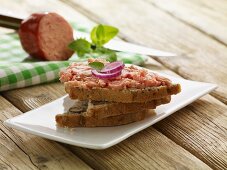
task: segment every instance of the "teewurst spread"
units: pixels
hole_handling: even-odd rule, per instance
[[[166,86],[170,86],[172,82],[168,79],[164,77],[158,75],[154,73],[151,73],[146,70],[132,65],[130,66],[125,66],[120,76],[110,79],[101,79],[96,77],[92,75],[91,70],[94,68],[91,68],[88,64],[84,63],[73,63],[64,71],[60,72],[60,81],[63,82],[73,81],[76,87],[77,86],[83,88],[102,88],[119,89],[124,89],[133,88],[142,89],[148,87]]]

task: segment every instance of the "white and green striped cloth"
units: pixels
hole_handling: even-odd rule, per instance
[[[68,61],[41,61],[28,57],[28,54],[24,52],[20,44],[20,42],[16,33],[12,34],[2,35],[0,37],[0,91],[3,91],[18,88],[49,82],[58,81],[59,77],[59,71],[66,68],[71,62],[77,61],[81,61],[75,53]],[[126,63],[131,63],[139,65],[143,64],[147,57],[142,55],[134,54],[120,52],[116,54],[118,55],[118,59],[123,61]],[[88,32],[91,30],[87,27],[85,27],[80,24],[72,23],[73,29],[81,31]]]

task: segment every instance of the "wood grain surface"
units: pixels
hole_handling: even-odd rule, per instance
[[[222,103],[209,96],[206,96],[186,107],[178,112],[163,120],[153,126],[174,141],[195,155],[213,168],[216,169],[226,169],[227,165],[227,107]]]
[[[174,52],[178,54],[178,57],[158,59],[164,65],[183,77],[189,79],[213,83],[218,84],[219,88],[214,92],[212,94],[226,104],[227,104],[227,75],[226,71],[227,65],[227,47],[208,36],[180,21],[163,11],[157,8],[150,3],[144,0],[140,1],[134,0],[124,0],[124,3],[120,0],[109,0],[103,1],[99,0],[87,1],[71,0],[75,3],[67,0],[63,0],[74,7],[84,14],[99,22],[104,22],[118,27],[120,30],[124,38],[137,43],[156,48]]]
[[[174,0],[170,1],[166,0],[145,0],[149,2],[154,6],[160,9],[165,11],[175,18],[179,20],[200,31],[213,39],[214,39],[222,44],[227,45],[227,36],[226,32],[227,20],[227,4],[225,0],[210,1],[208,0],[192,0],[188,1],[184,0]]]
[[[0,142],[0,169],[71,169],[91,168],[98,169],[211,169],[227,169],[227,90],[226,86],[227,80],[226,76],[227,60],[226,55],[227,49],[225,43],[224,26],[218,22],[225,23],[225,5],[223,0],[214,3],[213,8],[204,0],[199,2],[194,0],[189,2],[173,0],[172,4],[163,0],[159,2],[155,0],[143,0],[139,1],[133,0],[107,0],[103,1],[99,0],[86,1],[72,0],[61,0],[65,3],[50,0],[46,1],[42,0],[38,1],[22,0],[18,1],[1,1],[1,8],[17,11],[18,15],[25,16],[33,12],[42,11],[55,11],[62,15],[69,20],[74,20],[81,23],[92,25],[96,22],[107,23],[118,27],[121,31],[120,37],[126,40],[169,51],[178,53],[179,57],[160,59],[149,59],[144,67],[154,70],[190,79],[217,83],[219,87],[211,96],[207,95],[151,127],[108,149],[99,151],[64,145],[7,128],[1,123],[6,119],[43,105],[65,94],[63,85],[59,83],[54,83],[3,92],[0,98],[0,122],[0,131],[1,135]],[[192,16],[191,13],[195,14],[198,18]],[[213,27],[207,28],[212,23]],[[179,5],[184,9],[178,9]],[[215,20],[215,16],[221,20]],[[200,23],[203,19],[206,23]],[[215,28],[220,31],[215,32]]]
[[[7,119],[18,115],[22,113],[10,103],[2,97],[0,95],[0,108],[1,112],[0,117],[0,131],[1,135],[0,142],[0,159],[1,157],[0,169],[8,168],[25,170],[23,169],[92,169],[82,161],[75,155],[60,145],[54,142],[20,132],[4,126],[3,122]]]

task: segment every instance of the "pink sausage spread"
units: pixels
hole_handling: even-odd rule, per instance
[[[135,88],[140,89],[148,87],[166,86],[170,86],[172,82],[168,79],[164,77],[158,75],[154,73],[149,73],[147,70],[138,68],[132,65],[133,66],[125,66],[123,70],[121,75],[113,79],[100,79],[93,76],[91,72],[92,68],[86,64],[84,63],[73,63],[64,71],[60,72],[60,81],[63,82],[73,81],[76,84],[74,85],[83,88],[98,88],[96,87],[115,89],[119,89]]]

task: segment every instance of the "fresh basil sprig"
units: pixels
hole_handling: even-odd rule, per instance
[[[115,51],[108,49],[104,47],[98,47],[93,51],[97,54],[98,54],[100,58],[103,58],[110,62],[118,61],[117,60],[117,56]]]
[[[110,62],[113,62],[117,60],[117,56],[115,51],[104,47],[102,46],[105,44],[115,37],[119,31],[118,30],[117,28],[110,26],[101,24],[93,28],[90,34],[90,39],[91,37],[92,42],[90,42],[84,39],[80,38],[75,40],[68,45],[69,48],[78,53],[78,57],[83,58],[88,58],[92,57],[97,58],[103,58]],[[97,64],[93,66],[95,67]]]
[[[99,47],[100,47],[109,41],[117,35],[119,31],[118,30],[117,28],[111,26],[105,25],[104,25],[101,24],[97,26],[93,28],[91,32],[90,37],[92,41],[92,43]]]
[[[85,55],[87,53],[91,53],[92,51],[91,45],[87,40],[83,39],[78,39],[74,41],[69,44],[68,47],[73,50],[77,52],[78,56],[81,57]]]

